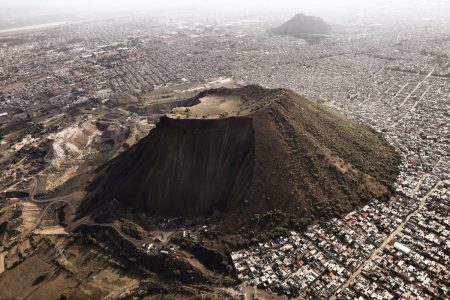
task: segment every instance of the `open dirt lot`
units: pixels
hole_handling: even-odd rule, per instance
[[[0,299],[5,299],[24,298],[30,294],[40,286],[34,282],[42,275],[52,273],[52,269],[51,265],[47,263],[35,255],[36,256],[31,257],[15,268],[0,275]]]

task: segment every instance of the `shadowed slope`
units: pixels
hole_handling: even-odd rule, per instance
[[[136,145],[117,157],[102,170],[97,180],[90,187],[94,189],[89,205],[96,207],[114,198],[134,209],[165,216],[187,215],[203,215],[211,213],[215,209],[222,210],[243,198],[246,193],[251,180],[254,160],[254,134],[251,118],[240,117],[217,120],[177,120],[163,117],[152,132]]]

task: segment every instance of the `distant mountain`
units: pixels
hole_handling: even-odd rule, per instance
[[[272,32],[279,35],[287,35],[296,37],[300,37],[306,34],[318,34],[327,33],[332,30],[331,26],[324,22],[321,18],[312,16],[308,16],[303,14],[297,14],[291,19],[277,28],[272,29]]]

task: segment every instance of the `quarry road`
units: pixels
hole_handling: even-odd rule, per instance
[[[51,206],[57,203],[63,203],[67,204],[71,207],[72,211],[74,209],[73,205],[69,202],[65,200],[51,200],[51,203],[46,206],[41,214],[38,219],[38,220],[35,225],[31,230],[31,232],[38,228],[47,211],[49,210]]]
[[[44,203],[48,203],[48,204],[44,209],[42,212],[33,228],[29,231],[31,232],[38,228],[42,221],[45,215],[52,205],[59,203],[64,203],[68,205],[73,212],[75,211],[75,208],[72,203],[66,200],[57,198],[44,200],[37,200],[34,198],[37,188],[39,180],[35,177],[32,177],[33,184],[32,185],[30,189],[29,195],[29,199],[31,202],[43,204]]]
[[[376,248],[368,258],[364,261],[360,265],[340,288],[329,298],[332,300],[336,300],[336,293],[340,290],[342,290],[350,286],[354,281],[360,274],[366,265],[382,251],[385,247],[388,244],[402,231],[405,225],[409,222],[410,218],[417,214],[426,204],[426,200],[436,189],[443,181],[438,181],[433,187],[426,195],[421,198],[418,207],[409,214],[406,217],[388,237],[384,240],[380,246]],[[422,178],[417,184],[414,190],[418,191],[423,182],[423,178],[424,179],[431,174],[425,173]]]
[[[32,179],[34,183],[29,193],[29,200],[35,203],[51,203],[48,205],[52,205],[54,203],[59,202],[63,202],[69,205],[71,209],[75,210],[75,208],[71,202],[66,200],[62,199],[62,197],[50,199],[42,200],[38,200],[34,198],[37,188],[38,183],[38,179],[35,177],[32,178]]]

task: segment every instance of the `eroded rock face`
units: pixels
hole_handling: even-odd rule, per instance
[[[179,120],[162,117],[156,128],[148,136],[104,167],[98,178],[91,186],[91,198],[82,206],[91,208],[98,207],[114,198],[138,211],[166,216],[208,215],[215,209],[223,210],[240,202],[246,194],[251,182],[255,155],[255,136],[251,118],[237,117],[215,120]]]

